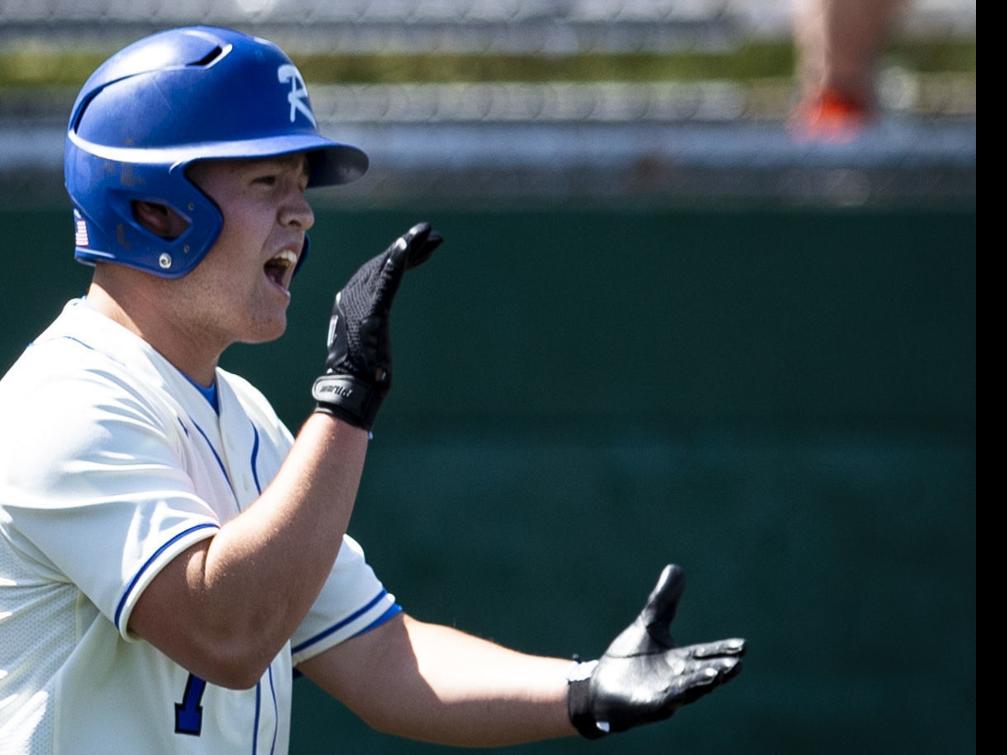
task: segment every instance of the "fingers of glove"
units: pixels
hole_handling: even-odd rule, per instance
[[[673,709],[685,704],[691,704],[717,687],[717,673],[713,670],[701,670],[688,675],[678,680],[676,686],[678,691],[669,701],[669,706]]]
[[[385,251],[369,260],[362,265],[350,279],[343,290],[358,290],[363,292],[371,290],[374,282],[378,276],[386,260],[390,253],[391,249],[386,249]]]
[[[420,223],[413,227],[390,247],[389,253],[396,261],[397,266],[402,259],[406,270],[415,268],[427,261],[443,241],[443,237],[432,229],[429,223]]]
[[[389,258],[394,260],[396,265],[402,263],[406,268],[414,266],[411,261],[425,245],[431,233],[431,225],[425,222],[415,225],[393,242],[387,251]]]
[[[404,261],[405,269],[411,269],[420,265],[428,259],[442,242],[443,238],[431,228],[429,223],[423,222],[414,226],[393,243],[388,249],[386,253],[395,260],[396,267],[400,261]]]
[[[398,238],[381,253],[375,256],[363,264],[351,278],[347,284],[346,289],[357,289],[363,291],[372,291],[381,284],[382,278],[390,271],[403,268],[402,261],[408,256],[409,250],[418,230],[422,230],[420,224]]]
[[[651,593],[644,608],[639,617],[652,636],[657,629],[662,634],[667,633],[666,639],[670,640],[670,625],[675,616],[678,603],[685,586],[684,570],[680,566],[673,564],[669,564],[663,570],[655,587]],[[666,638],[658,636],[654,639],[664,640]]]
[[[714,677],[715,682],[720,683],[734,676],[740,669],[742,661],[739,658],[730,657],[726,658],[709,659],[705,661],[698,667],[701,672]]]
[[[400,237],[386,250],[384,259],[381,265],[376,300],[377,310],[387,312],[398,289],[405,271],[420,264],[427,259],[441,242],[441,237],[432,233],[430,225],[422,222],[410,229],[407,233]]]
[[[698,667],[694,670],[679,677],[672,688],[675,692],[672,697],[676,704],[687,704],[693,702],[735,676],[741,671],[741,660],[733,659],[721,659],[715,662]]]
[[[744,639],[740,638],[733,638],[714,642],[698,644],[690,646],[686,649],[690,651],[691,656],[698,659],[718,657],[721,656],[734,656],[739,657],[743,656],[746,651],[746,643]]]
[[[684,573],[680,566],[668,564],[662,572],[644,607],[634,622],[615,638],[604,654],[611,657],[625,657],[654,652],[675,647],[670,628],[680,596],[684,588]]]
[[[412,269],[422,264],[428,260],[443,241],[443,237],[434,231],[430,231],[424,242],[418,245],[414,245],[413,251],[409,256],[407,262],[407,269]]]
[[[362,265],[346,285],[343,291],[352,295],[355,300],[366,299],[368,311],[387,313],[406,269],[417,266],[429,258],[443,240],[439,235],[432,232],[429,224],[423,223],[415,226],[396,240],[383,252]],[[354,306],[353,310],[359,310],[360,306]]]

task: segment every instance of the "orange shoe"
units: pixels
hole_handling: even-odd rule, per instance
[[[798,104],[789,117],[787,127],[793,137],[799,141],[818,141],[836,143],[848,143],[858,136],[869,120],[870,112],[866,105],[834,89],[827,88],[814,97],[805,100]]]

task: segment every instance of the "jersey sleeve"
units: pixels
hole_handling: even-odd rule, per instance
[[[4,403],[6,429],[0,436],[0,452],[5,468],[0,474],[0,519],[13,545],[29,555],[46,579],[74,583],[126,639],[129,616],[138,597],[158,572],[179,553],[216,532],[220,523],[210,506],[198,496],[181,460],[178,431],[170,425],[174,418],[134,387],[126,374],[100,362],[42,378],[16,392],[19,401]]]
[[[351,537],[346,535],[334,566],[319,596],[291,639],[291,647],[294,665],[301,663],[345,640],[369,630],[401,611],[393,595],[386,590],[367,563],[360,545]]]
[[[317,599],[291,638],[291,646],[294,664],[304,661],[347,639],[376,627],[402,610],[368,565],[360,545],[351,536],[345,536],[336,561]],[[271,477],[279,467],[293,443],[293,438],[262,394],[241,377],[218,370],[218,375],[222,376],[241,402],[246,413],[253,418],[264,438],[259,452],[262,468]]]

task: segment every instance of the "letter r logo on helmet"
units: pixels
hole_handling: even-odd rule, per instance
[[[280,65],[277,71],[278,79],[281,83],[290,82],[291,88],[287,98],[290,105],[289,118],[292,124],[298,112],[304,115],[313,126],[317,125],[314,117],[308,105],[306,86],[296,66],[289,64]]]

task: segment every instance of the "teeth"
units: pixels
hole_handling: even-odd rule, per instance
[[[270,260],[271,263],[281,263],[287,268],[295,266],[298,258],[296,253],[286,248]]]

